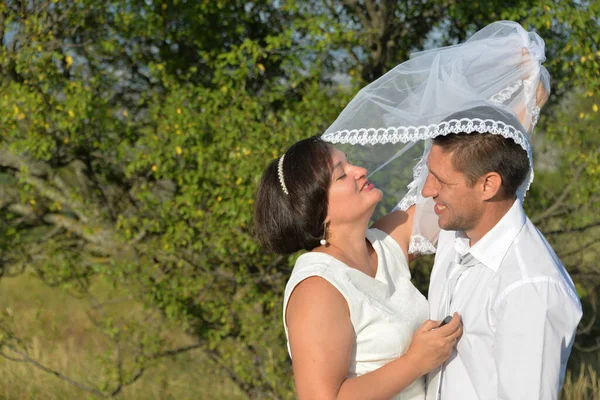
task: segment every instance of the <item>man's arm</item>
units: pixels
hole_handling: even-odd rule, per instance
[[[505,292],[496,308],[495,318],[494,355],[498,376],[498,399],[557,399],[564,376],[564,367],[569,356],[576,329],[581,313],[557,281],[547,277],[526,279],[514,285]]]

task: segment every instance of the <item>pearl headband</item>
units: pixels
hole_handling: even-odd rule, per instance
[[[280,158],[278,164],[278,177],[283,191],[286,195],[290,195],[285,184],[283,172],[283,168],[284,154]]]

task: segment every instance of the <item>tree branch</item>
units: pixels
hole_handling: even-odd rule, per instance
[[[599,221],[580,227],[568,229],[563,229],[546,232],[544,234],[547,236],[558,235],[562,234],[579,233],[584,232],[590,229],[600,226],[600,221]]]
[[[4,148],[0,148],[0,165],[6,168],[10,168],[18,171],[24,168],[28,169],[31,174],[38,176],[45,176],[50,173],[51,169],[48,165],[40,161],[23,160],[23,158]]]
[[[561,255],[560,254],[560,258],[567,258],[569,257],[577,254],[584,250],[589,248],[595,245],[600,244],[600,239],[594,239],[596,240],[591,240],[591,241],[568,253]]]
[[[74,196],[68,196],[71,198],[68,198],[41,179],[28,174],[17,173],[17,177],[23,179],[38,190],[41,195],[61,204],[67,205],[77,216],[81,221],[85,223],[89,222],[89,219],[83,211],[85,209],[84,205],[72,198]]]
[[[596,345],[591,346],[589,347],[585,347],[577,343],[574,343],[574,346],[578,351],[586,353],[592,353],[597,352],[600,348],[600,338],[596,338]]]
[[[57,371],[45,366],[33,359],[25,352],[20,351],[12,346],[4,343],[4,346],[14,353],[20,356],[20,358],[11,357],[3,351],[0,351],[0,356],[12,361],[17,362],[28,363],[41,370],[55,376],[60,379],[87,392],[95,394],[104,398],[109,398],[106,394],[96,388],[93,387],[74,380],[63,374]]]
[[[573,184],[579,180],[579,177],[585,168],[585,165],[579,166],[572,179],[570,183],[564,188],[562,192],[550,207],[549,207],[542,212],[530,218],[533,223],[537,224],[543,220],[550,216],[562,206],[563,206],[565,201],[569,194],[573,186]]]
[[[350,9],[352,13],[359,18],[364,29],[368,29],[371,25],[367,14],[361,8],[358,4],[357,0],[342,0],[342,3]]]
[[[114,254],[117,249],[115,244],[111,237],[111,233],[99,228],[90,227],[80,223],[78,221],[59,214],[46,214],[43,218],[45,222],[60,226],[76,234],[91,243],[99,246],[107,252],[107,254]]]

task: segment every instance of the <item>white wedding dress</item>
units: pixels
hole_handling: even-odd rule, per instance
[[[347,301],[355,334],[355,341],[348,373],[349,378],[366,374],[386,364],[404,354],[408,349],[414,332],[429,317],[429,308],[427,300],[412,284],[407,260],[398,243],[384,232],[376,229],[369,229],[366,236],[373,246],[378,256],[378,266],[375,279],[324,253],[312,252],[304,254],[298,258],[285,290],[284,303],[284,324],[287,336],[287,327],[285,323],[285,312],[289,298],[295,287],[306,278],[314,276],[322,277],[335,286]],[[398,400],[421,400],[425,398],[425,389],[424,378],[420,378],[393,399]]]

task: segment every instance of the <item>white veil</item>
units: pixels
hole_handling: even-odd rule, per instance
[[[533,168],[529,137],[537,121],[540,110],[550,94],[549,74],[541,64],[545,59],[543,40],[535,33],[525,31],[519,24],[509,21],[499,21],[491,24],[476,33],[466,43],[412,54],[410,58],[361,90],[323,135],[323,139],[345,151],[350,161],[366,167],[371,171],[369,179],[385,192],[381,213],[389,212],[395,207],[405,210],[414,204],[418,204],[410,252],[429,253],[434,252],[439,231],[431,200],[425,200],[420,194],[428,172],[425,162],[433,137],[459,132],[499,134],[516,142],[528,152],[530,163],[529,176],[517,192],[522,200],[533,179]]]

